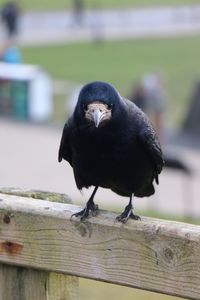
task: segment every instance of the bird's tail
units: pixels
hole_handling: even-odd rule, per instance
[[[137,197],[147,197],[153,195],[155,193],[155,189],[153,185],[154,184],[151,184],[147,186],[148,187],[143,188],[140,190],[139,190],[133,194]]]

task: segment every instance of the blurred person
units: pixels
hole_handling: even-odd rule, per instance
[[[11,44],[12,43],[8,43],[1,49],[0,50],[0,60],[1,62],[10,63],[21,63],[22,61],[22,57],[21,52],[18,47]]]
[[[200,124],[199,120],[200,110],[200,80],[196,82],[193,88],[190,104],[186,115],[185,121],[184,121],[182,129],[186,132],[192,135],[198,135],[199,137],[200,131]]]
[[[4,115],[9,116],[13,115],[13,102],[12,97],[13,85],[13,81],[6,79],[1,79],[0,82],[0,115]],[[17,64],[22,62],[22,58],[20,50],[15,46],[14,47],[11,43],[7,43],[4,47],[0,49],[0,62],[2,62],[12,64]]]
[[[148,74],[143,77],[142,81],[134,85],[132,91],[130,96],[129,94],[129,99],[133,102],[148,115],[150,119],[153,124],[156,131],[162,143],[163,141],[163,115],[165,111],[166,101],[166,96],[165,92],[161,83],[160,77],[156,74]]]
[[[165,162],[165,168],[172,170],[178,171],[187,176],[187,180],[192,174],[192,170],[187,164],[184,159],[180,158],[176,153],[169,151],[165,144],[164,135],[164,115],[166,107],[166,93],[163,86],[162,81],[162,77],[157,74],[148,74],[144,76],[141,82],[137,82],[133,87],[130,96],[129,94],[129,99],[133,102],[142,110],[148,115],[150,119],[154,126],[155,130],[164,149],[163,153],[163,157]],[[200,81],[197,87],[194,94],[195,94],[196,102],[200,103]],[[199,110],[195,111],[196,115],[195,122],[197,119],[199,114]],[[149,210],[155,209],[150,202]],[[189,121],[192,118],[188,118]]]
[[[134,85],[132,90],[131,93],[128,98],[130,99],[130,101],[134,102],[139,108],[145,112],[146,108],[146,101],[144,88],[142,84],[143,83],[138,82],[138,83]]]
[[[73,0],[73,7],[74,17],[75,25],[80,26],[81,26],[83,21],[83,17],[84,7],[83,0]]]
[[[151,74],[147,74],[143,77],[142,84],[144,89],[145,99],[145,112],[149,117],[154,125],[156,131],[160,139],[161,143],[165,142],[164,141],[163,133],[164,127],[164,115],[166,108],[167,97],[166,96],[166,92],[163,85],[163,81],[161,75],[157,73],[149,73]]]
[[[140,92],[140,102],[137,103],[142,103],[141,96],[143,97],[143,103],[144,101],[143,108],[144,112],[148,115],[150,119],[153,124],[160,141],[163,147],[165,146],[164,133],[164,115],[166,110],[167,98],[166,92],[164,88],[163,81],[161,74],[156,73],[146,74],[143,78],[141,85]],[[164,154],[165,167],[175,170],[180,171],[187,176],[192,174],[191,170],[187,165],[184,160],[183,160],[175,153],[171,153],[164,147],[164,151],[163,156]],[[200,96],[200,89],[199,90],[199,98]],[[136,99],[137,101],[137,96]],[[200,88],[200,84],[199,87]]]
[[[9,1],[4,4],[1,10],[1,18],[6,30],[8,40],[9,39],[14,38],[18,33],[18,24],[20,12],[18,5],[13,1]]]

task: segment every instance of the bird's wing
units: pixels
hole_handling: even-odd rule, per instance
[[[130,117],[130,122],[133,122],[135,127],[137,128],[137,134],[139,142],[140,142],[149,154],[150,158],[151,158],[155,165],[155,177],[157,184],[158,182],[158,174],[160,174],[164,164],[163,156],[160,144],[158,138],[152,125],[150,121],[146,115],[133,103],[127,99],[123,98],[127,108],[126,108]]]
[[[150,156],[155,164],[156,172],[156,181],[158,184],[158,174],[160,174],[164,164],[163,156],[160,144],[156,134],[150,122],[148,122],[148,126],[143,126],[139,132],[139,139],[142,143],[150,155]]]
[[[140,131],[140,139],[147,149],[156,165],[156,166],[158,173],[160,173],[164,164],[164,162],[161,147],[159,141],[155,132],[152,127],[147,127],[149,128],[144,128],[144,129]]]
[[[164,164],[163,156],[159,140],[153,127],[152,124],[144,112],[143,112],[133,103],[127,99],[123,99],[125,102],[127,106],[132,122],[135,122],[135,125],[138,129],[138,136],[139,140],[147,151],[155,164],[157,174],[160,174]]]
[[[70,122],[68,121],[65,125],[63,129],[62,137],[61,140],[58,155],[58,161],[61,162],[63,158],[64,159],[67,160],[71,165],[72,161],[72,155],[70,143]]]

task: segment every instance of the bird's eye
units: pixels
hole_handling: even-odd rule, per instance
[[[107,107],[110,111],[113,107],[113,104],[107,104]]]
[[[83,109],[85,112],[88,108],[87,104],[83,104]]]

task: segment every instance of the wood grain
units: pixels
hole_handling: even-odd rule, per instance
[[[50,272],[15,266],[0,264],[0,300],[65,300],[73,300],[78,299],[78,278],[76,277],[62,274],[58,274],[54,272]]]
[[[34,199],[29,201],[22,197],[0,194],[0,262],[44,270],[52,271],[114,283],[191,299],[200,299],[200,258],[199,254],[200,244],[200,226],[142,217],[142,221],[129,220],[126,225],[115,222],[116,214],[100,211],[99,215],[83,223],[77,219],[70,216],[81,208],[70,204],[56,203]]]
[[[78,277],[52,272],[21,267],[19,266],[13,266],[4,264],[0,264],[0,300],[66,300],[74,300],[78,299]],[[32,198],[43,199],[54,202],[71,203],[71,199],[67,195],[63,194],[49,192],[36,190],[9,188],[0,188],[0,194],[3,193],[10,195],[14,195],[26,197],[26,201],[30,201]],[[14,244],[9,241],[1,242],[1,252],[10,252],[12,255],[20,252],[23,246],[17,243]],[[9,212],[3,216],[3,221],[6,225],[10,223],[13,215]]]

